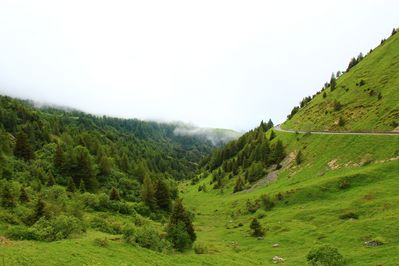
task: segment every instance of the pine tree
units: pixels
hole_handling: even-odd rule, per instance
[[[269,138],[270,141],[274,139],[276,136],[275,132],[272,130],[271,130]]]
[[[155,191],[154,186],[151,179],[147,174],[144,178],[143,184],[142,186],[141,195],[142,199],[146,205],[152,209],[155,209],[156,204],[155,195]]]
[[[162,209],[168,211],[170,210],[171,202],[171,197],[169,188],[165,181],[161,180],[158,180],[156,187],[156,191],[155,195],[156,201],[157,206]]]
[[[47,187],[48,186],[54,186],[56,183],[55,179],[51,171],[50,171],[48,175]]]
[[[332,91],[336,89],[336,78],[334,73],[332,73],[330,81],[330,90]]]
[[[79,190],[81,193],[82,193],[86,192],[86,188],[85,181],[82,179],[80,179]]]
[[[72,177],[69,176],[67,179],[67,186],[66,190],[69,192],[73,192],[72,193],[76,191],[76,186],[72,178]]]
[[[253,218],[253,219],[250,225],[250,229],[252,230],[252,235],[258,237],[263,237],[264,235],[264,231],[260,224],[256,218]]]
[[[173,210],[171,214],[169,223],[167,227],[167,237],[171,242],[174,247],[181,250],[187,247],[190,247],[192,243],[196,240],[196,235],[192,223],[191,219],[189,215],[186,211],[180,199],[178,199],[175,203]],[[184,238],[186,238],[184,230],[188,235],[190,242],[187,243]],[[182,243],[184,244],[182,248]],[[175,229],[178,228],[178,230]]]
[[[29,197],[26,191],[23,187],[21,187],[20,192],[19,201],[22,203],[26,203],[30,201]]]
[[[301,151],[300,149],[296,155],[295,160],[297,165],[301,164],[303,160],[303,156]]]
[[[34,158],[34,154],[27,135],[21,130],[17,135],[16,138],[16,145],[14,151],[15,156],[22,159],[26,160],[30,160]]]
[[[100,175],[105,176],[112,174],[111,173],[111,163],[110,159],[106,156],[101,156],[101,158],[99,160],[99,165]]]
[[[280,141],[282,140],[278,140],[274,146],[273,149],[272,155],[273,163],[279,164],[277,163],[279,163],[284,159],[285,155],[284,147],[282,142]]]
[[[45,211],[46,205],[44,201],[43,201],[41,197],[39,197],[35,205],[34,212],[31,221],[32,225],[33,224],[38,221],[41,217],[45,215]]]
[[[243,190],[244,188],[245,183],[242,177],[238,177],[235,185],[233,191],[235,193]]]
[[[12,192],[10,188],[8,183],[6,183],[3,188],[1,196],[1,205],[6,208],[12,208],[16,206],[16,201],[15,197]]]
[[[110,197],[109,195],[110,200],[115,201],[119,201],[121,200],[120,195],[118,191],[115,187],[112,187],[111,191],[110,192]]]
[[[97,182],[95,169],[94,165],[93,160],[89,152],[86,147],[80,146],[76,146],[73,150],[70,155],[69,161],[70,167],[69,171],[73,178],[76,184],[81,184],[83,179],[85,191],[95,191],[97,187]]]
[[[54,157],[54,165],[59,172],[62,172],[64,163],[65,162],[65,158],[63,150],[60,144],[58,144],[56,150]]]

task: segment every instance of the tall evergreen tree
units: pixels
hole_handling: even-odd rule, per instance
[[[277,163],[279,163],[283,160],[285,156],[285,152],[283,144],[280,139],[275,144],[273,148],[273,155],[272,153],[273,163],[279,164]]]
[[[243,190],[245,185],[245,182],[242,177],[238,177],[233,190],[234,193],[238,192]]]
[[[60,144],[58,144],[56,150],[54,157],[54,165],[56,169],[60,172],[64,171],[63,170],[64,162],[65,162],[65,158],[63,150]]]
[[[152,209],[155,209],[156,203],[155,195],[155,191],[153,183],[151,179],[147,174],[144,178],[143,184],[142,186],[141,195],[142,199],[146,205]]]
[[[16,200],[14,195],[11,190],[9,186],[9,183],[6,183],[3,188],[1,196],[1,203],[2,207],[8,208],[12,208],[16,206]]]
[[[335,90],[336,88],[336,78],[334,73],[332,73],[330,80],[330,87],[331,91]]]
[[[191,217],[186,211],[180,199],[178,199],[175,203],[173,210],[171,214],[169,223],[167,227],[167,235],[168,239],[172,242],[173,246],[181,251],[181,242],[186,242],[181,240],[185,237],[184,230],[188,235],[191,243],[185,243],[186,247],[191,245],[196,239],[196,236],[194,228],[192,224]],[[177,227],[180,230],[176,230]]]
[[[120,195],[118,191],[115,187],[112,187],[111,191],[110,192],[110,197],[109,195],[110,200],[115,201],[119,201],[121,200]]]
[[[17,134],[16,139],[16,145],[14,151],[15,156],[22,159],[26,160],[30,160],[34,158],[34,155],[33,150],[27,135],[22,130]]]
[[[56,183],[55,179],[51,171],[48,173],[47,187],[48,186],[54,186]]]
[[[86,185],[84,180],[82,179],[80,179],[79,187],[79,191],[82,193],[86,192]]]
[[[30,201],[29,197],[26,191],[22,186],[20,190],[19,201],[22,203],[26,203]]]
[[[260,237],[264,236],[264,231],[261,225],[256,218],[253,218],[252,222],[251,220],[250,229],[252,230],[252,234],[253,236]]]
[[[156,203],[158,207],[164,210],[169,211],[171,206],[171,198],[170,191],[168,186],[164,180],[158,180],[156,187],[156,194],[155,192]]]
[[[73,181],[72,177],[68,176],[70,177],[67,177],[67,186],[66,190],[69,192],[73,192],[72,193],[76,191],[76,186],[74,180]]]

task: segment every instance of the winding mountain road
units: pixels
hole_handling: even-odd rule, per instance
[[[282,129],[280,123],[278,126],[277,124],[274,128],[276,131],[292,133],[307,133],[323,135],[382,135],[399,136],[399,132],[346,132],[326,131],[310,131],[296,130]]]

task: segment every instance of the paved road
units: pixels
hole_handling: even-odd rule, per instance
[[[309,133],[313,134],[330,135],[384,135],[399,136],[399,132],[345,132],[325,131],[308,131],[296,130],[282,129],[280,125],[277,125],[273,128],[277,131],[292,133]]]

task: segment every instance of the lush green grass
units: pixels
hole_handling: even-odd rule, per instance
[[[334,91],[330,92],[330,88],[326,89],[327,97],[323,99],[323,93],[318,94],[314,99],[303,108],[291,119],[286,121],[282,127],[287,129],[308,130],[363,131],[389,131],[394,129],[393,121],[399,123],[399,95],[398,91],[399,87],[399,34],[395,34],[369,54],[357,65],[348,72],[343,74],[337,81],[337,87]],[[343,105],[341,110],[337,111],[334,110],[334,101],[338,101]],[[339,126],[338,121],[341,116],[345,122],[344,126]],[[366,83],[362,86],[357,86],[362,79]],[[381,93],[382,99],[378,99],[378,93]]]
[[[300,167],[294,166],[281,172],[278,181],[250,192],[231,194],[231,187],[222,193],[220,191],[196,192],[196,188],[187,184],[185,200],[197,213],[197,227],[199,231],[199,241],[207,243],[222,255],[228,257],[236,253],[229,244],[233,241],[237,241],[241,248],[240,255],[251,259],[255,263],[269,265],[273,256],[278,255],[286,259],[286,265],[303,265],[306,261],[306,254],[315,244],[328,243],[338,248],[351,265],[395,265],[398,259],[399,243],[397,218],[399,214],[399,200],[397,184],[399,161],[381,161],[398,156],[399,138],[386,136],[334,136],[279,133],[279,137],[290,143],[288,150],[293,151],[305,146],[304,154],[305,160]],[[277,205],[272,211],[266,212],[260,209],[254,214],[249,214],[245,207],[247,199],[254,199],[265,193],[273,197],[278,193],[282,193],[284,199],[280,201],[276,200]],[[263,213],[267,216],[260,221],[268,230],[264,240],[257,240],[250,236],[249,225],[251,219]],[[375,238],[383,240],[386,244],[380,247],[366,247],[363,242]],[[339,219],[339,215],[352,211],[359,215],[359,219],[351,221]],[[369,153],[367,161],[375,160],[367,165],[354,167],[352,163],[344,166],[348,162],[358,163],[365,161],[363,155]],[[328,168],[328,162],[336,159],[340,167],[334,170]],[[339,184],[345,179],[351,186],[347,189],[340,189]],[[280,247],[272,248],[273,243],[279,243]],[[210,180],[206,179],[200,183],[208,184]],[[240,222],[245,226],[235,228]]]
[[[328,243],[338,248],[347,260],[349,265],[395,265],[399,258],[399,225],[396,220],[399,215],[399,188],[397,184],[399,160],[389,160],[399,156],[399,136],[339,136],[278,133],[278,137],[288,144],[287,149],[289,154],[302,150],[304,157],[303,163],[298,167],[293,163],[280,171],[278,180],[268,185],[260,186],[249,192],[232,193],[233,179],[224,191],[210,189],[210,177],[204,179],[198,184],[182,183],[181,188],[185,205],[195,213],[195,222],[198,238],[197,242],[208,246],[208,254],[197,255],[192,250],[182,254],[163,254],[126,244],[121,239],[109,240],[109,247],[99,247],[94,244],[94,239],[99,238],[115,239],[120,237],[89,230],[87,234],[76,238],[54,242],[14,241],[9,245],[1,247],[0,254],[4,257],[6,265],[271,265],[273,256],[280,256],[286,259],[285,265],[302,265],[306,263],[306,253],[317,244]],[[255,199],[267,192],[276,202],[275,208],[270,211],[259,210],[251,215],[246,209],[246,201]],[[252,217],[261,217],[260,222],[267,230],[265,240],[258,240],[250,235],[249,226]],[[381,239],[385,244],[378,247],[366,247],[363,242],[372,239]],[[338,217],[346,212],[353,212],[359,215],[359,220],[343,220]],[[209,192],[197,192],[199,184],[207,184]],[[346,189],[340,189],[339,185],[345,179],[350,186]],[[278,192],[283,194],[283,200],[274,199]],[[337,159],[333,170],[327,164]],[[276,249],[271,246],[276,243],[281,244]],[[367,165],[359,166],[362,162]]]

